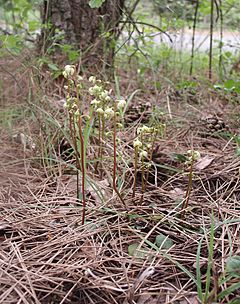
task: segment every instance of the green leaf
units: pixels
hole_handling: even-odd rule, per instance
[[[102,6],[102,4],[106,1],[104,0],[90,0],[89,2],[89,6],[92,8],[98,8]]]
[[[173,241],[165,235],[163,234],[158,234],[156,237],[155,242],[156,246],[161,249],[168,249],[172,247],[173,245]]]
[[[235,152],[238,157],[240,156],[240,147],[237,147]]]
[[[48,66],[52,71],[59,71],[59,68],[57,67],[58,66],[53,63],[49,63]]]
[[[226,263],[226,272],[231,275],[233,276],[240,277],[240,256],[233,256],[229,258]]]
[[[230,79],[228,80],[224,83],[224,88],[227,90],[231,90],[235,89],[236,85],[236,82],[234,80]]]
[[[128,247],[128,254],[131,256],[139,258],[143,258],[147,256],[148,252],[147,254],[147,251],[138,249],[139,245],[138,243],[132,243],[134,244],[130,244]]]
[[[235,299],[228,304],[240,304],[240,298],[237,298]]]
[[[179,162],[183,163],[187,161],[188,159],[185,155],[177,153],[173,153],[172,155],[173,159]]]
[[[29,32],[33,32],[41,28],[41,25],[39,21],[29,21],[28,24],[28,28]]]
[[[240,288],[240,282],[236,283],[233,284],[229,287],[224,290],[218,295],[218,299],[222,299],[227,296],[228,296],[235,291],[239,290]]]

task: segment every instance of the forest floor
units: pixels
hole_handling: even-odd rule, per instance
[[[135,95],[126,113],[127,124],[121,135],[121,149],[128,144],[129,149],[118,152],[133,160],[131,145],[137,126],[149,123],[154,115],[160,117],[157,107],[165,113],[163,120],[166,125],[164,136],[157,141],[153,159],[153,167],[145,193],[142,200],[140,181],[137,185],[136,197],[132,199],[132,166],[128,165],[121,194],[128,207],[127,212],[112,191],[109,173],[112,165],[107,163],[101,179],[91,174],[104,196],[104,202],[100,201],[91,188],[87,189],[87,221],[81,226],[82,204],[76,199],[75,176],[66,171],[66,163],[59,161],[53,168],[41,157],[49,139],[43,131],[43,111],[34,114],[30,105],[38,102],[32,76],[32,67],[28,68],[15,58],[8,57],[0,60],[1,71],[0,158],[0,303],[110,303],[139,304],[172,303],[176,304],[211,303],[240,303],[240,290],[223,295],[222,291],[238,282],[236,278],[219,284],[225,273],[226,260],[231,256],[240,256],[240,162],[237,137],[239,133],[240,107],[235,96],[229,97],[199,83],[198,88],[180,90],[168,87],[157,93],[151,89],[151,80],[145,79],[144,88]],[[195,163],[189,203],[185,215],[181,216],[181,205],[184,200],[189,183],[189,169],[180,159],[191,148],[200,152],[202,157]],[[126,96],[138,88],[137,83],[131,75],[125,75],[120,85]],[[62,100],[58,88],[53,91],[44,89],[40,100],[44,106],[46,100]],[[50,117],[57,120],[62,111],[54,109]],[[49,128],[49,132],[50,141],[56,136],[56,130]],[[32,138],[26,143],[26,135]],[[42,83],[43,88],[47,81]]]

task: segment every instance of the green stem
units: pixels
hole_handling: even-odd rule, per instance
[[[132,196],[134,199],[136,191],[137,173],[138,157],[138,147],[135,147],[134,152],[135,156],[134,154],[134,177],[133,192]]]
[[[78,121],[78,127],[80,142],[80,153],[81,161],[82,179],[82,203],[83,207],[82,218],[82,225],[84,224],[85,220],[86,208],[85,191],[85,162],[84,141],[82,129],[82,120],[81,116],[79,116]]]
[[[144,160],[142,157],[142,163],[141,174],[142,190],[142,194],[140,203],[144,202],[143,201],[143,198],[145,190],[145,171]]]
[[[188,206],[191,192],[192,188],[193,171],[193,165],[194,161],[192,158],[191,162],[189,172],[188,186],[187,189],[184,201],[183,200],[182,208],[181,219],[184,219],[185,215],[185,212]]]
[[[116,118],[116,106],[115,104],[114,114],[114,118],[113,116],[114,122],[113,139],[113,188],[118,197],[124,206],[127,211],[127,207],[122,197],[117,188],[116,182],[117,168],[117,147],[116,138],[117,128],[116,123],[117,125]]]
[[[149,155],[149,162],[151,165],[152,160],[154,145],[156,140],[157,134],[157,132],[154,132],[152,138],[151,143],[151,147]],[[146,188],[149,176],[150,167],[148,165],[146,175],[145,189],[144,190],[145,192]]]
[[[101,153],[101,144],[102,146],[101,137],[101,117],[99,113],[98,116],[99,128],[98,137],[98,141],[99,145],[98,149],[97,160],[95,167],[95,175],[97,172],[98,166],[100,161],[99,161]]]
[[[77,145],[77,140],[75,124],[74,117],[70,112],[69,114],[69,120],[70,136],[72,139],[76,161],[77,175],[77,200],[79,197],[79,174],[80,166],[79,155]]]
[[[102,123],[101,138],[101,142],[100,157],[101,166],[100,173],[100,179],[102,179],[103,171],[103,145],[105,137],[105,118],[103,114],[102,116]]]

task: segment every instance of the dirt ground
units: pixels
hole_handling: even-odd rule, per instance
[[[138,184],[136,197],[132,199],[132,167],[128,167],[122,193],[128,208],[127,213],[112,191],[107,175],[96,182],[106,196],[102,204],[92,190],[88,189],[88,204],[86,225],[81,225],[82,206],[75,194],[75,176],[67,174],[63,163],[59,162],[53,170],[41,160],[43,147],[47,140],[41,130],[41,118],[29,112],[29,102],[34,103],[39,95],[28,93],[35,89],[30,73],[31,69],[14,58],[10,57],[0,61],[1,85],[0,186],[0,303],[89,303],[130,303],[145,304],[163,303],[186,304],[200,303],[197,290],[197,268],[201,271],[200,286],[205,289],[208,265],[211,260],[208,252],[212,226],[214,230],[210,292],[206,303],[229,303],[240,296],[238,290],[216,301],[216,295],[236,282],[235,278],[216,288],[216,281],[224,272],[226,261],[229,256],[240,255],[240,159],[237,153],[238,143],[235,135],[239,134],[239,97],[233,96],[233,101],[210,88],[199,86],[194,93],[190,90],[178,90],[168,87],[160,92],[140,93],[129,107],[126,119],[128,123],[121,136],[127,144],[132,140],[136,121],[148,123],[156,105],[165,113],[166,135],[157,142],[153,159],[155,166],[142,202],[140,187]],[[201,152],[201,158],[195,165],[189,204],[184,219],[179,216],[181,202],[184,198],[189,182],[188,169],[178,158],[192,148]],[[32,138],[36,145],[35,149],[28,143],[22,144],[20,133]],[[121,82],[128,95],[136,84],[128,85],[130,77]],[[158,247],[156,241],[159,236],[165,237],[165,242]],[[50,100],[54,94],[45,91]],[[131,148],[126,153],[131,160]],[[201,254],[197,263],[197,256],[199,249]],[[170,246],[165,246],[168,239]]]

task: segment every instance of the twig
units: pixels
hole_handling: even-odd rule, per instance
[[[168,33],[157,26],[149,23],[140,21],[135,21],[134,19],[134,22],[135,24],[144,25],[151,27],[158,30],[160,32],[166,35],[169,39],[172,44],[173,41],[171,37]],[[133,21],[126,21],[126,23],[132,23],[133,25]],[[120,21],[121,24],[124,21]]]

